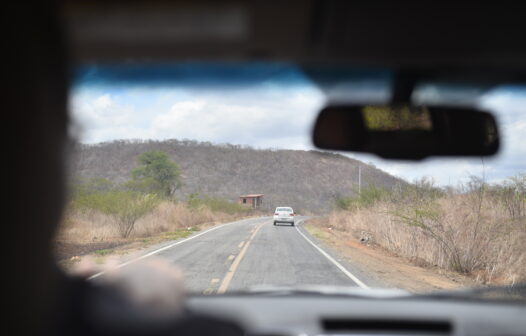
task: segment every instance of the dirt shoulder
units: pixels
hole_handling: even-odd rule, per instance
[[[222,222],[211,222],[188,228],[182,228],[175,231],[165,232],[155,235],[147,237],[121,238],[108,239],[104,241],[68,241],[63,239],[57,238],[54,243],[55,257],[59,266],[67,272],[74,270],[75,266],[79,264],[86,259],[92,260],[99,265],[103,265],[108,262],[119,263],[146,253],[150,251],[172,243],[177,240],[187,238],[193,235],[219,225],[226,224]],[[238,219],[241,220],[252,217]]]
[[[362,244],[359,240],[346,233],[319,226],[306,222],[304,226],[309,233],[323,244],[326,244],[353,265],[367,274],[375,283],[379,283],[386,287],[398,288],[413,292],[428,292],[432,290],[449,289],[472,286],[477,284],[468,277],[429,265],[395,255],[379,246]]]

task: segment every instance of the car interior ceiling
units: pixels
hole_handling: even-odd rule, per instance
[[[65,182],[65,159],[69,148],[67,103],[71,66],[75,64],[137,60],[152,62],[197,60],[212,61],[281,61],[299,64],[317,82],[315,66],[349,64],[354,66],[388,68],[396,72],[393,102],[408,102],[416,82],[435,79],[489,84],[526,83],[526,44],[524,38],[526,23],[518,3],[506,4],[499,2],[412,3],[391,2],[383,7],[371,1],[312,1],[282,2],[260,1],[249,2],[181,1],[174,2],[154,1],[77,1],[25,3],[13,3],[3,10],[4,52],[4,94],[1,103],[15,153],[15,165],[6,165],[10,199],[6,223],[16,223],[8,226],[7,260],[10,321],[6,328],[20,334],[34,334],[54,330],[58,333],[73,330],[64,327],[72,316],[68,304],[81,298],[74,284],[58,270],[52,256],[52,238],[60,218],[63,205]],[[239,334],[241,330],[234,326],[195,321],[175,329],[187,333]],[[215,23],[224,25],[223,34],[194,35],[195,29],[209,13],[216,13]],[[173,39],[166,32],[184,28],[188,35],[179,35]],[[139,31],[144,38],[133,38]]]

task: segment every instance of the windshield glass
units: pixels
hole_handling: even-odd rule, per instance
[[[420,104],[478,105],[496,114],[502,136],[501,153],[491,159],[438,158],[417,162],[383,160],[371,155],[320,151],[311,144],[311,129],[318,112],[329,102],[354,101],[380,105],[390,98],[390,73],[386,71],[339,71],[336,79],[333,69],[317,77],[291,65],[274,63],[210,64],[184,64],[145,65],[129,64],[79,66],[70,94],[72,148],[68,205],[61,228],[56,237],[56,254],[60,265],[72,273],[87,260],[92,264],[94,281],[105,276],[105,272],[116,265],[130,265],[146,256],[165,259],[184,273],[185,285],[191,293],[216,294],[253,290],[265,286],[290,287],[319,286],[403,289],[412,292],[522,283],[526,281],[526,170],[522,137],[526,127],[526,87],[502,86],[486,89],[437,83],[422,83],[412,98]],[[293,212],[292,208],[298,212],[283,222],[275,221],[272,210]],[[277,207],[281,202],[293,207]]]

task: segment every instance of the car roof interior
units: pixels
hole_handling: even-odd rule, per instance
[[[64,2],[62,13],[73,60],[80,64],[124,62],[182,62],[186,61],[243,62],[259,61],[292,63],[302,67],[305,74],[324,90],[324,79],[318,68],[348,66],[364,69],[387,69],[393,73],[391,103],[410,104],[412,92],[418,83],[427,81],[484,85],[487,89],[502,84],[526,83],[526,46],[522,41],[526,23],[521,17],[520,3],[481,2],[475,6],[470,2],[392,2],[385,5],[375,1],[336,1],[306,0],[281,2],[263,1],[151,1],[135,1],[123,7],[121,1],[82,1]]]
[[[117,61],[125,59],[152,60],[256,60],[289,61],[296,63],[352,63],[363,66],[386,66],[400,68],[439,67],[443,66],[484,67],[505,67],[516,72],[526,67],[526,50],[521,38],[526,25],[521,18],[520,7],[514,3],[503,6],[496,2],[485,2],[473,6],[471,2],[443,3],[392,3],[382,6],[373,1],[318,1],[312,0],[281,3],[261,1],[224,1],[220,4],[214,1],[133,1],[126,6],[120,1],[76,1],[64,3],[63,15],[77,61],[84,62]]]

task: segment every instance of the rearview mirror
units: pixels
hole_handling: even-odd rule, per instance
[[[322,149],[373,153],[385,158],[408,159],[420,159],[430,156],[487,156],[495,154],[499,148],[499,139],[496,121],[490,113],[473,109],[452,107],[396,106],[330,106],[323,109],[318,116],[313,133],[313,144]]]

